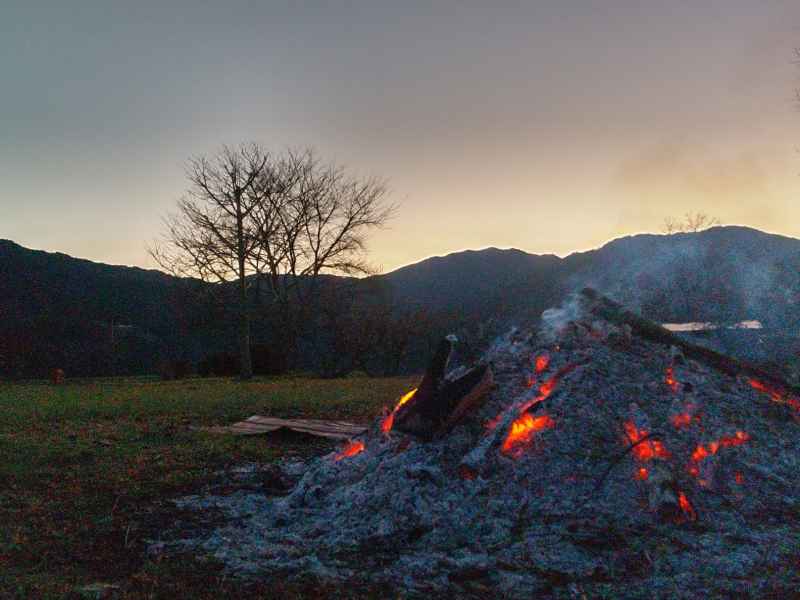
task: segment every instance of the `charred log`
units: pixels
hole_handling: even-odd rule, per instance
[[[490,365],[481,365],[468,370],[457,377],[449,379],[445,377],[446,368],[456,340],[454,336],[448,336],[440,344],[413,398],[399,409],[394,420],[394,427],[399,431],[412,434],[424,439],[429,440],[445,434],[470,412],[476,409],[493,385],[493,374]]]
[[[687,357],[734,377],[743,376],[760,381],[782,395],[800,394],[800,389],[790,384],[784,379],[748,363],[738,360],[705,347],[691,343],[656,323],[641,317],[619,305],[591,288],[583,288],[581,295],[587,304],[587,309],[596,316],[618,325],[628,325],[635,335],[648,340],[677,348]]]

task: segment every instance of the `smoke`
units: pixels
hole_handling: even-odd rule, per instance
[[[547,309],[543,312],[541,317],[542,333],[547,339],[554,339],[558,336],[559,332],[571,322],[578,320],[583,312],[582,304],[578,293],[571,293],[565,300],[560,307]]]

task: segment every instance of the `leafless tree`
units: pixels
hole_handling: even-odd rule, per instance
[[[312,323],[314,316],[320,275],[327,273],[359,276],[371,274],[375,271],[366,260],[366,238],[370,231],[384,225],[395,208],[385,203],[387,188],[384,182],[375,178],[359,178],[351,175],[341,166],[321,162],[311,150],[289,151],[269,169],[265,170],[256,185],[261,199],[253,213],[257,243],[248,260],[255,271],[264,274],[271,300],[279,313],[286,345],[293,343],[301,325]]]
[[[721,221],[717,218],[713,217],[701,212],[687,212],[682,219],[671,217],[666,217],[662,225],[662,231],[667,234],[684,233],[695,233],[716,226],[721,225]]]
[[[366,260],[366,237],[369,231],[386,223],[394,208],[384,203],[387,192],[386,184],[379,179],[354,177],[340,166],[322,163],[311,150],[286,152],[280,155],[271,155],[254,143],[233,149],[227,147],[210,159],[202,157],[190,160],[187,171],[190,186],[176,213],[168,217],[165,243],[151,248],[150,253],[159,265],[177,275],[198,277],[211,282],[237,281],[239,313],[239,338],[242,378],[251,377],[249,284],[253,284],[256,298],[262,299],[262,286],[266,289],[278,343],[285,345],[293,344],[301,324],[312,321],[319,277],[325,273],[363,275],[374,272]]]
[[[237,288],[241,377],[246,380],[252,376],[252,365],[250,355],[250,312],[248,304],[248,276],[256,273],[251,260],[259,251],[259,240],[253,218],[254,212],[262,202],[261,181],[270,162],[270,156],[254,143],[233,148],[226,146],[217,154],[209,158],[201,156],[189,160],[186,170],[189,186],[185,196],[177,203],[177,211],[165,219],[166,229],[165,239],[149,249],[151,255],[161,267],[178,276],[195,277],[211,282],[236,282]]]

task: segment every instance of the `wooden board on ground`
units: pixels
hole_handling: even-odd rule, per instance
[[[205,427],[199,429],[215,433],[227,433],[235,435],[257,435],[269,433],[284,428],[294,431],[322,437],[337,439],[348,439],[364,432],[367,428],[362,425],[341,421],[332,421],[309,419],[285,419],[255,415],[243,421],[227,426]]]

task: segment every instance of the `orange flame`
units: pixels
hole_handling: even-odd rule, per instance
[[[395,415],[399,409],[413,397],[417,391],[417,387],[410,391],[401,397],[397,404],[391,413],[385,417],[381,424],[381,429],[384,434],[388,434],[392,430]]]
[[[637,472],[635,476],[637,480],[647,480],[649,476],[649,472],[647,468],[643,467],[640,467]]]
[[[341,452],[337,454],[334,458],[337,461],[347,458],[352,457],[360,453],[364,450],[365,446],[363,442],[359,440],[355,441],[351,441],[345,446]]]
[[[510,430],[502,446],[501,451],[505,454],[510,455],[516,458],[520,455],[522,451],[520,447],[528,445],[532,440],[535,433],[550,428],[554,427],[555,423],[552,418],[547,415],[533,416],[529,413],[525,413],[512,423]]]
[[[678,393],[680,385],[678,381],[674,377],[674,371],[672,366],[667,367],[665,374],[665,383],[670,387],[672,391]]]
[[[633,447],[632,451],[637,460],[642,462],[646,462],[655,458],[667,459],[671,456],[661,441],[655,440],[642,441],[648,435],[647,431],[638,429],[632,421],[628,421],[624,423],[625,434]]]
[[[694,521],[696,518],[696,514],[691,504],[683,491],[679,492],[679,504],[681,509],[689,520]]]

